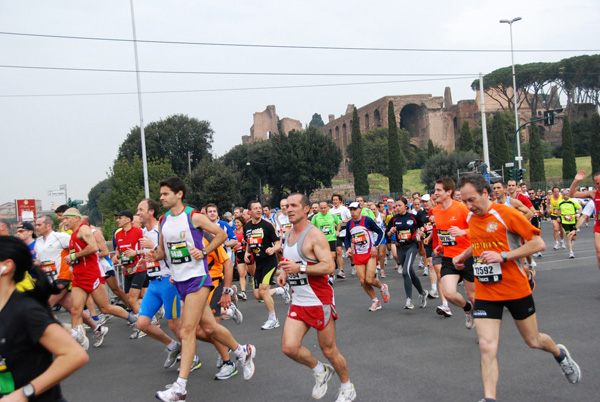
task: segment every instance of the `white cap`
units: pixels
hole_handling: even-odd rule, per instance
[[[357,208],[361,208],[360,204],[359,203],[355,201],[356,202],[349,203],[351,204],[347,207],[350,209]]]
[[[424,194],[421,199],[423,201],[430,201],[431,198],[429,194]]]

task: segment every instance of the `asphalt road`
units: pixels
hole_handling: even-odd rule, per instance
[[[422,401],[479,401],[483,396],[476,331],[464,328],[464,313],[454,306],[452,318],[444,318],[434,313],[438,300],[430,301],[425,309],[403,310],[405,298],[401,277],[388,264],[386,282],[390,286],[391,300],[378,312],[367,312],[370,302],[356,277],[335,281],[335,292],[339,318],[336,324],[338,347],[347,360],[351,378],[361,402]],[[575,247],[576,259],[568,259],[567,250],[554,250],[550,222],[544,222],[542,235],[548,247],[538,262],[534,296],[540,330],[550,335],[556,342],[565,344],[582,369],[582,381],[575,385],[569,383],[550,354],[529,348],[522,340],[506,309],[500,338],[498,401],[600,401],[600,386],[596,378],[600,370],[600,327],[598,315],[600,273],[597,265],[591,228],[583,228]],[[241,373],[227,381],[214,381],[216,354],[214,347],[198,342],[197,352],[203,363],[202,368],[190,375],[187,401],[219,400],[228,401],[311,401],[311,390],[314,383],[311,371],[286,357],[281,351],[281,334],[287,308],[282,299],[276,296],[276,311],[282,327],[267,332],[259,329],[266,319],[266,308],[249,296],[249,301],[239,303],[245,319],[240,326],[231,321],[224,322],[240,343],[252,343],[257,347],[256,374],[250,381],[244,381]],[[89,348],[90,363],[62,383],[64,396],[70,401],[151,401],[156,393],[177,378],[177,368],[166,370],[161,367],[165,358],[164,347],[148,337],[138,340],[129,340],[130,330],[122,319],[114,318],[107,323],[111,331],[99,349]],[[324,359],[318,347],[316,332],[311,329],[303,342],[320,360]],[[323,401],[335,401],[339,380],[335,376]],[[422,282],[429,288],[429,280],[418,270]],[[68,316],[62,312],[61,319],[68,321]],[[162,319],[162,328],[168,328]]]

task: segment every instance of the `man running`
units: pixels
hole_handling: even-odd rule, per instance
[[[577,191],[579,182],[585,179],[586,173],[583,169],[576,174],[576,175],[570,187],[569,192],[569,197],[586,198],[591,199],[595,207],[594,243],[597,255],[598,265],[600,268],[600,172],[594,173],[592,177],[594,188],[593,190]]]
[[[278,283],[281,287],[288,281],[293,287],[293,298],[284,327],[282,339],[282,350],[287,356],[312,369],[316,381],[311,395],[315,399],[321,399],[327,393],[328,383],[337,371],[341,384],[336,402],[353,402],[357,396],[354,387],[349,378],[346,360],[339,351],[336,344],[335,327],[336,313],[333,289],[328,277],[335,272],[334,264],[328,253],[328,242],[324,234],[308,223],[307,216],[310,210],[308,197],[301,194],[293,194],[288,197],[288,215],[293,228],[287,237],[280,266],[283,271],[278,277]],[[308,348],[302,346],[302,340],[311,327],[316,329],[322,353],[332,365],[324,364],[317,360]]]
[[[151,262],[144,258],[139,262],[146,265],[149,284],[141,302],[137,324],[138,330],[147,334],[152,338],[164,344],[166,348],[167,356],[163,366],[166,370],[174,366],[181,351],[181,344],[178,339],[174,339],[169,336],[158,326],[152,324],[153,318],[163,306],[168,328],[178,337],[181,324],[180,316],[181,312],[181,301],[175,285],[170,281],[171,271],[164,259]],[[137,215],[140,219],[144,227],[143,231],[144,237],[139,241],[144,250],[144,254],[159,247],[159,230],[158,226],[159,206],[154,199],[144,199],[138,204]]]
[[[271,289],[271,285],[275,284],[275,272],[277,268],[277,260],[276,253],[281,250],[281,240],[278,238],[272,225],[262,218],[262,209],[259,200],[250,202],[251,220],[244,225],[244,234],[247,245],[244,259],[247,264],[250,264],[252,255],[255,263],[254,282],[254,295],[257,300],[264,300],[265,306],[268,312],[268,318],[261,328],[264,330],[268,330],[276,328],[280,326],[279,322],[276,316],[273,298],[271,297],[275,294],[282,296],[288,305],[291,299],[288,286]],[[285,205],[287,215],[287,200],[280,205]]]
[[[337,239],[336,235],[340,233],[341,229],[341,222],[337,216],[329,212],[329,207],[327,202],[319,202],[319,212],[312,217],[311,224],[315,226],[320,230],[321,230],[326,237],[328,241],[333,260],[336,261],[336,253]],[[289,207],[289,199],[288,201],[288,209]]]
[[[448,176],[435,181],[435,193],[438,204],[432,211],[440,243],[434,251],[438,255],[443,252],[441,272],[441,287],[445,298],[451,303],[462,308],[465,313],[465,325],[467,329],[472,329],[474,325],[473,318],[474,289],[473,258],[466,259],[463,269],[454,266],[452,259],[470,246],[470,238],[466,235],[468,209],[462,202],[453,200],[455,185],[454,181]],[[465,300],[463,296],[457,292],[457,285],[462,278],[466,292],[469,300]],[[436,310],[437,314],[448,316],[439,305]]]
[[[496,203],[506,205],[514,208],[518,210],[529,220],[533,217],[533,213],[531,209],[526,206],[520,201],[512,196],[506,194],[507,185],[502,182],[497,182],[493,184],[493,194]]]
[[[567,239],[567,245],[569,252],[569,258],[575,258],[573,250],[573,243],[576,239],[577,232],[575,227],[577,222],[578,215],[582,208],[580,204],[576,200],[569,197],[569,190],[563,190],[562,193],[563,200],[557,205],[560,210],[561,223]],[[574,235],[568,236],[572,231],[576,231]]]
[[[373,286],[380,290],[383,302],[385,303],[390,299],[389,289],[387,284],[383,284],[376,277],[376,258],[378,254],[378,247],[382,240],[384,234],[375,221],[367,216],[362,215],[362,206],[357,202],[352,202],[349,207],[352,218],[347,227],[345,243],[349,256],[353,259],[362,287],[371,299],[372,303],[368,310],[375,311],[382,309],[381,303],[376,296]],[[374,241],[372,234],[376,234],[377,238]]]
[[[339,233],[336,233],[337,238],[336,247],[336,263],[338,271],[337,278],[342,279],[346,279],[343,266],[343,256],[344,240],[346,233],[346,228],[347,224],[351,218],[350,212],[347,207],[343,205],[343,200],[341,195],[337,194],[333,194],[332,198],[333,208],[329,209],[331,213],[339,218],[341,224]]]
[[[555,244],[553,248],[558,251],[559,247],[566,248],[564,241],[564,231],[562,227],[560,216],[560,210],[557,205],[563,200],[562,195],[559,187],[553,187],[552,193],[548,195],[547,201],[547,205],[549,209],[550,213],[550,217],[553,227]],[[560,244],[559,241],[559,234],[560,236]]]
[[[481,370],[485,396],[484,402],[495,402],[498,377],[498,366],[497,355],[503,311],[505,306],[511,314],[519,331],[527,345],[551,353],[559,364],[568,381],[574,384],[579,382],[581,375],[579,367],[571,357],[564,345],[557,345],[548,335],[539,332],[534,303],[528,281],[519,261],[523,257],[545,249],[545,245],[537,228],[533,227],[521,213],[510,207],[493,203],[489,200],[490,186],[482,176],[477,174],[469,174],[462,177],[459,182],[463,197],[471,212],[468,219],[471,246],[453,259],[457,267],[462,266],[467,259],[475,256],[474,270],[476,278],[474,312],[481,356]],[[519,237],[523,237],[526,241],[522,246]]]
[[[232,350],[243,367],[244,377],[248,381],[254,374],[255,368],[253,360],[256,353],[254,345],[240,345],[226,328],[216,323],[207,300],[213,286],[205,257],[227,239],[226,233],[217,225],[211,222],[206,216],[191,208],[183,205],[186,192],[185,182],[177,177],[173,177],[160,182],[160,199],[167,211],[159,223],[160,240],[157,249],[148,252],[147,258],[150,262],[166,259],[171,271],[173,281],[183,302],[180,336],[182,345],[180,370],[178,380],[162,391],[156,393],[157,398],[165,402],[174,402],[185,400],[187,395],[187,383],[196,349],[196,332],[198,324],[209,335]],[[205,247],[203,243],[204,230],[214,234],[214,239]]]
[[[72,231],[69,243],[69,255],[64,258],[65,263],[72,267],[73,274],[71,295],[72,301],[71,319],[72,335],[87,351],[89,344],[82,323],[82,314],[85,303],[89,294],[103,314],[110,314],[125,319],[130,323],[135,323],[137,318],[120,307],[110,304],[98,262],[97,252],[99,248],[88,223],[82,222],[82,214],[75,208],[68,208],[63,215],[63,220],[66,230]]]

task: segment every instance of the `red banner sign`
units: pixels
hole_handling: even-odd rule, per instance
[[[24,199],[22,200],[16,200],[17,218],[19,222],[26,221],[35,221],[36,217],[36,204],[35,199]]]

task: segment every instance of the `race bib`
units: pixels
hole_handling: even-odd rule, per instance
[[[292,227],[292,224],[288,223],[283,225],[282,224],[281,229],[284,234],[288,232]]]
[[[475,277],[479,280],[479,282],[487,284],[492,283],[497,283],[502,281],[502,269],[500,263],[490,263],[486,264],[482,263],[479,257],[476,257],[473,266],[474,273]]]
[[[250,237],[248,240],[248,244],[253,248],[258,247],[262,244],[263,240],[262,237]]]
[[[47,275],[51,282],[55,281],[57,277],[57,271],[56,266],[54,261],[42,261],[42,265],[41,270]]]
[[[431,232],[433,229],[433,224],[429,222],[424,225],[424,230],[427,232]]]
[[[160,272],[160,266],[147,266],[147,273],[149,274],[156,273]]]
[[[410,230],[403,230],[397,232],[397,239],[400,241],[406,241],[411,239],[412,235]]]
[[[321,227],[322,232],[326,235],[329,235],[333,233],[332,230],[332,226],[330,225],[325,225]]]
[[[438,230],[438,236],[443,246],[447,247],[448,246],[456,246],[457,242],[455,236],[449,234],[448,230]]]
[[[308,285],[308,279],[307,274],[304,274],[299,273],[295,274],[289,274],[288,277],[288,282],[290,286],[301,286]]]
[[[365,244],[367,241],[366,235],[364,232],[360,232],[362,233],[359,233],[352,235],[352,243],[359,245],[360,244]]]
[[[128,266],[134,264],[134,257],[128,257],[123,253],[121,253],[120,256],[121,264],[124,266]]]
[[[190,262],[192,259],[186,241],[180,241],[182,242],[167,243],[168,247],[170,259],[172,264],[180,264]]]
[[[570,221],[574,220],[574,219],[573,215],[565,215],[564,218],[565,220]]]

